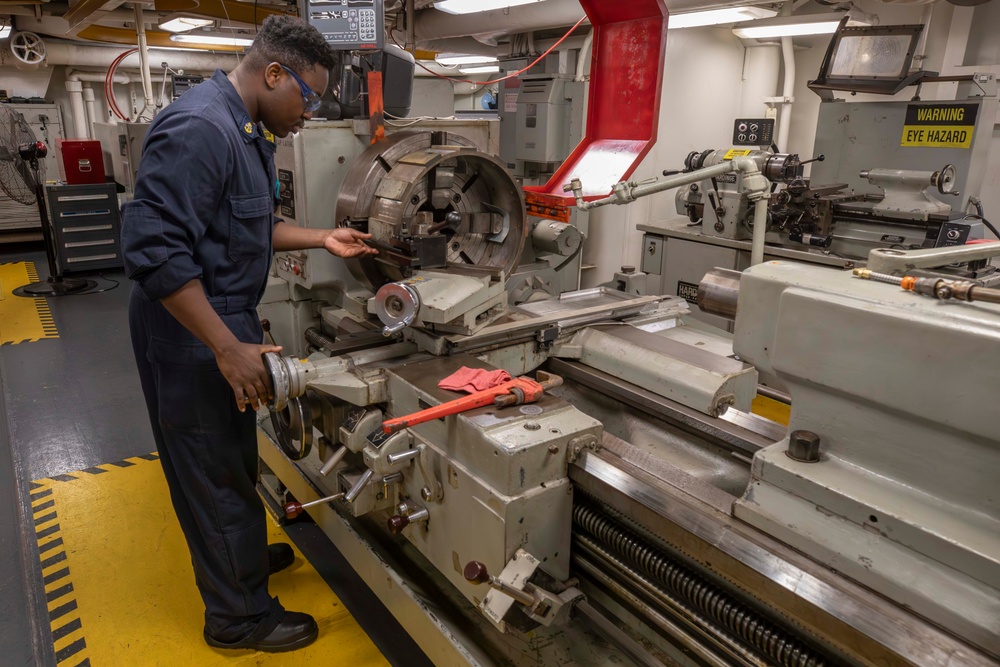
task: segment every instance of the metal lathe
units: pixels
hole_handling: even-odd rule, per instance
[[[990,406],[1000,384],[1000,305],[946,301],[834,269],[788,261],[763,262],[743,273],[712,271],[701,283],[698,302],[705,311],[736,320],[733,336],[691,319],[684,299],[601,288],[554,294],[544,287],[583,241],[569,224],[528,220],[522,191],[490,153],[491,126],[475,121],[398,134],[366,148],[349,122],[324,124],[288,139],[279,147],[286,221],[311,226],[349,225],[370,231],[379,256],[347,264],[321,253],[280,255],[260,312],[290,356],[266,356],[277,396],[258,429],[264,486],[277,503],[313,504],[305,509],[430,658],[440,665],[995,665],[1000,657],[1000,432]],[[485,405],[410,425],[393,422],[463,397],[437,383],[461,368],[505,371],[544,392],[512,391]],[[868,261],[871,276],[899,276],[999,255],[1000,243],[921,250],[875,249]],[[755,399],[791,404],[788,426],[753,413]],[[311,174],[334,175],[324,188],[305,188],[297,180]]]

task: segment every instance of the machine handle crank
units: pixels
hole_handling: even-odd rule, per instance
[[[306,503],[292,502],[286,503],[283,507],[285,514],[288,519],[293,519],[302,514],[304,510],[310,507],[335,501],[345,497],[345,493],[340,493],[330,496]]]
[[[471,561],[464,567],[463,576],[468,582],[477,585],[485,583],[492,588],[505,594],[532,610],[539,604],[539,600],[529,593],[511,586],[488,572],[486,565],[478,561]]]

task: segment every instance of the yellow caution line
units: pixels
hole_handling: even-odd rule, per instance
[[[67,563],[66,548],[62,538],[55,498],[51,486],[44,481],[31,483],[30,496],[35,530],[56,664],[78,667],[89,667],[90,663],[82,623],[76,602],[71,574]]]
[[[59,333],[46,298],[23,298],[19,297],[7,298],[7,286],[14,287],[40,281],[33,262],[18,262],[16,263],[0,264],[0,287],[4,288],[4,293],[0,298],[0,344],[5,345],[59,338]]]

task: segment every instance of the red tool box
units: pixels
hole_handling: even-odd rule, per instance
[[[70,185],[93,184],[100,184],[106,182],[102,150],[100,141],[94,140],[68,139],[57,139],[58,162],[61,180]]]

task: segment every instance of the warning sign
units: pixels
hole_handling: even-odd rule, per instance
[[[970,148],[975,128],[975,124],[979,108],[973,104],[943,104],[939,105],[908,105],[901,143],[902,147]]]
[[[751,149],[734,149],[736,148],[730,150],[724,155],[723,160],[726,161],[730,161],[738,157],[744,157],[749,155],[754,151]]]

